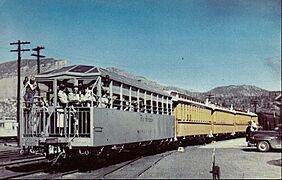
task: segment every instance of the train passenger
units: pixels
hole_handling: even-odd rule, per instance
[[[140,112],[144,112],[145,110],[145,105],[143,100],[141,100],[143,99],[139,100],[139,108]]]
[[[85,97],[84,99],[85,93],[85,85],[81,82],[80,84],[79,82],[78,89],[79,98],[81,105],[85,105]]]
[[[52,97],[53,95],[52,88],[48,88],[48,90],[46,94],[47,104],[50,106],[54,105],[53,104],[54,97]]]
[[[93,101],[94,106],[96,103],[96,99],[94,95],[95,94],[93,94],[91,89],[88,88],[90,87],[86,87],[84,97],[83,95],[82,101],[87,104],[85,105],[88,107],[90,107],[91,102]]]
[[[64,108],[65,108],[68,102],[68,97],[66,92],[66,88],[64,84],[61,84],[59,87],[58,95],[58,99],[59,105],[63,107]]]
[[[58,130],[58,131],[62,137],[62,135],[64,127],[64,110],[66,107],[68,103],[68,97],[66,92],[66,88],[64,84],[62,84],[59,86],[58,97],[59,106],[60,106],[64,109],[57,109],[58,114],[57,125],[56,123]]]
[[[36,89],[39,93],[39,88],[36,81],[35,82],[35,77],[32,75],[30,78],[26,77],[25,78],[24,83],[23,81],[25,89],[25,93],[24,97],[26,108],[30,109],[32,106],[34,98],[35,93]]]
[[[130,105],[129,101],[124,98],[123,99],[123,110],[125,111],[129,111],[130,109]]]
[[[101,106],[105,108],[109,108],[110,106],[110,95],[108,90],[104,90],[104,92],[101,98]]]
[[[69,96],[68,97],[70,105],[74,105],[76,106],[80,105],[81,100],[80,97],[78,89],[78,86],[74,86],[73,88],[73,92],[69,93]]]
[[[133,105],[131,107],[134,112],[137,112],[138,108],[138,104],[137,100],[133,100],[131,104]]]

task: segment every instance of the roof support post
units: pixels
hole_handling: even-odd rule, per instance
[[[101,85],[101,78],[98,79],[97,89],[98,99],[99,97],[98,102],[99,103],[98,107],[102,107],[102,103],[101,96],[102,98],[102,94],[101,90],[102,92]]]
[[[169,98],[167,96],[166,107],[167,111],[166,112],[167,116],[169,113]]]
[[[140,90],[138,88],[137,91],[137,112],[140,112],[140,106],[139,108],[140,102],[139,104],[140,93],[139,95]]]
[[[146,98],[146,94],[147,94],[145,90],[144,92],[144,109],[145,111],[143,112],[147,113],[147,109]]]
[[[151,93],[151,114],[153,114],[153,93]]]
[[[123,84],[121,84],[120,87],[120,110],[123,110]]]
[[[130,85],[129,90],[129,111],[132,111],[132,88]]]
[[[161,103],[161,114],[164,114],[164,96],[162,94]]]
[[[111,80],[109,85],[110,97],[110,107],[112,110],[113,106],[113,80]]]
[[[155,113],[159,114],[159,110],[158,103],[159,105],[158,100],[158,95],[157,93],[156,100],[156,105],[157,111],[156,109],[157,112]]]

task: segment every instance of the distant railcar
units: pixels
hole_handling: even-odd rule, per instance
[[[175,120],[176,134],[177,138],[183,138],[200,137],[204,138],[217,137],[227,137],[237,135],[244,135],[249,122],[252,120],[257,124],[257,116],[255,113],[247,112],[237,111],[231,108],[230,109],[219,106],[214,104],[202,102],[196,99],[183,94],[176,91],[168,91],[173,97],[173,103],[174,101],[173,109]]]
[[[260,125],[260,127],[261,125],[264,130],[274,130],[274,128],[278,126],[281,122],[280,120],[280,116],[276,115],[272,113],[261,112],[259,113],[258,114],[258,120]]]
[[[212,107],[202,103],[196,100],[196,99],[174,91],[175,92],[170,92],[173,97],[174,106],[173,110],[175,118],[176,126],[176,136],[179,137],[193,136],[195,135],[199,136],[208,135],[212,135]]]
[[[17,137],[17,133],[18,123],[17,123],[15,118],[11,118],[5,117],[5,118],[0,120],[0,139],[16,139]]]

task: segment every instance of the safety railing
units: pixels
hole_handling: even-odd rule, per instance
[[[90,112],[90,107],[65,107],[67,108],[37,107],[33,106],[32,108],[23,108],[22,112],[23,130],[24,128],[23,135],[25,137],[90,137],[90,119],[91,121]]]

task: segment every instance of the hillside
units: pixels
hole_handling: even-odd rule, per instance
[[[217,87],[207,92],[202,93],[200,92],[193,92],[182,88],[171,86],[163,86],[154,81],[149,80],[144,77],[131,74],[117,68],[112,67],[107,69],[114,72],[126,77],[134,79],[141,80],[143,83],[148,84],[156,88],[166,90],[174,90],[196,98],[204,102],[206,101],[207,95],[214,95],[210,102],[218,104],[222,106],[229,107],[233,104],[233,107],[239,110],[247,111],[249,109],[254,113],[255,109],[254,101],[258,101],[257,102],[256,112],[266,112],[273,113],[274,111],[278,114],[278,110],[274,103],[275,99],[279,94],[279,91],[269,91],[255,86],[249,85],[233,85]]]
[[[1,63],[0,66],[0,85],[1,83],[0,90],[0,100],[8,99],[11,98],[15,99],[16,97],[17,81],[17,61],[11,61],[9,62]],[[29,76],[33,74],[37,74],[37,61],[35,60],[26,59],[21,61],[21,80],[22,82],[25,76]],[[41,62],[41,72],[43,72],[61,67],[65,65],[65,61],[61,60],[49,59],[42,59]]]
[[[126,77],[140,81],[157,89],[170,90],[176,90],[183,93],[188,95],[199,99],[204,102],[208,95],[213,95],[212,102],[226,107],[230,107],[232,103],[234,108],[247,111],[249,109],[254,112],[254,101],[257,101],[257,112],[268,112],[273,113],[275,110],[277,114],[279,112],[275,106],[274,99],[279,95],[280,91],[269,91],[255,86],[247,85],[234,85],[217,87],[207,92],[202,93],[200,92],[193,92],[186,90],[182,88],[170,86],[165,86],[161,85],[154,81],[146,79],[145,77],[132,74],[114,67],[113,66],[105,69],[111,71]],[[0,64],[0,119],[4,116],[15,116],[15,112],[16,105],[15,101],[16,97],[17,67],[17,61],[11,61],[4,63]],[[65,65],[67,63],[63,60],[45,59],[41,61],[41,72],[43,72],[54,69],[59,68]],[[37,73],[37,67],[36,60],[23,60],[21,67],[22,73],[22,77]]]
[[[0,119],[5,116],[15,116],[16,110],[16,105],[17,83],[17,61],[8,61],[10,62],[1,63],[0,66]],[[22,60],[21,67],[21,82],[23,81],[24,76],[29,76],[33,74],[37,74],[37,62],[36,60],[24,59],[26,60]],[[45,71],[54,69],[59,68],[65,65],[66,62],[64,60],[46,59],[42,59],[41,62],[41,72],[45,72]]]
[[[279,113],[277,108],[274,103],[276,97],[281,93],[278,91],[268,91],[264,89],[255,86],[249,85],[229,85],[231,86],[227,86],[217,87],[205,93],[203,93],[199,94],[198,98],[203,99],[205,99],[210,93],[214,97],[210,100],[214,103],[216,103],[226,107],[230,107],[232,103],[234,107],[241,110],[246,110],[250,109],[253,113],[255,110],[255,101],[257,104],[256,111],[259,112],[266,112],[273,113],[275,110],[277,114],[278,113]]]

